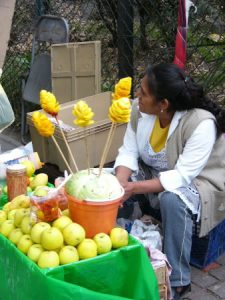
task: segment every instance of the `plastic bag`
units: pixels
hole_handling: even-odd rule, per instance
[[[15,119],[13,110],[6,94],[1,84],[0,85],[0,131],[1,131],[7,127],[12,124],[12,123]],[[0,78],[1,76],[1,72],[2,72],[0,68]]]
[[[158,227],[158,225],[152,225],[154,224],[147,225],[143,223],[143,222],[139,220],[135,220],[133,224],[131,229],[130,234],[139,239],[139,241],[143,244],[145,248],[148,247],[149,247],[152,249],[157,249],[161,251],[162,249],[162,241],[160,233]]]
[[[50,189],[46,186],[46,190],[48,193],[47,195],[43,196],[30,195],[31,203],[31,217],[37,221],[50,222],[56,219],[61,216],[61,211],[59,208],[59,199],[58,194],[54,189]],[[45,190],[43,187],[42,191]]]
[[[65,193],[65,188],[64,186],[59,190],[58,194],[59,202],[59,208],[62,210],[64,210],[68,208],[68,201],[67,197]],[[55,180],[54,185],[55,183],[55,187],[58,187],[60,183],[66,179],[63,177],[57,177]]]

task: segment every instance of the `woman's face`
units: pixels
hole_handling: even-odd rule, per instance
[[[154,96],[150,93],[147,82],[147,76],[145,75],[141,82],[141,85],[137,92],[137,96],[139,99],[139,110],[144,113],[149,114],[159,115],[161,108],[160,102],[157,102]]]

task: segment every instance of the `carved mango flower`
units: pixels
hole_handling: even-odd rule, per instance
[[[41,113],[37,111],[35,111],[32,116],[32,120],[35,127],[41,136],[45,137],[49,137],[53,135],[54,133],[55,127],[45,114]]]
[[[126,77],[121,79],[120,79],[118,83],[115,86],[114,93],[112,95],[113,100],[117,100],[123,97],[131,98],[130,97],[132,82],[132,78],[130,77]]]
[[[49,92],[45,90],[41,90],[40,93],[40,103],[43,110],[49,114],[55,117],[58,113],[60,109],[60,106],[56,99],[56,98],[53,93]]]
[[[85,101],[81,100],[74,105],[72,112],[72,113],[76,118],[73,123],[81,127],[85,127],[94,124],[94,120],[92,119],[94,115],[94,114],[92,110]]]
[[[126,123],[130,121],[131,107],[130,101],[129,98],[126,98],[124,97],[112,102],[112,104],[109,109],[109,119],[114,123]]]

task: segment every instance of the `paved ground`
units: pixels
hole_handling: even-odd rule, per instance
[[[183,299],[188,300],[212,300],[225,299],[225,253],[217,261],[218,267],[207,272],[205,272],[194,267],[192,267],[192,291],[186,295]],[[3,151],[7,151],[19,146],[22,146],[20,142],[20,134],[19,129],[17,129],[12,126],[12,127],[4,131],[3,134],[0,134],[0,144]]]
[[[189,300],[212,300],[225,299],[225,255],[222,255],[217,261],[219,265],[219,267],[215,269],[211,270],[207,272],[202,272],[204,271],[192,267],[192,289],[191,293],[186,294],[184,298],[182,299]]]

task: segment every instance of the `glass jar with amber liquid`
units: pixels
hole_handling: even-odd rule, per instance
[[[10,201],[16,197],[22,194],[26,194],[27,188],[27,184],[26,167],[20,164],[16,164],[8,166],[7,167],[6,171],[7,191],[8,197],[8,201]]]

